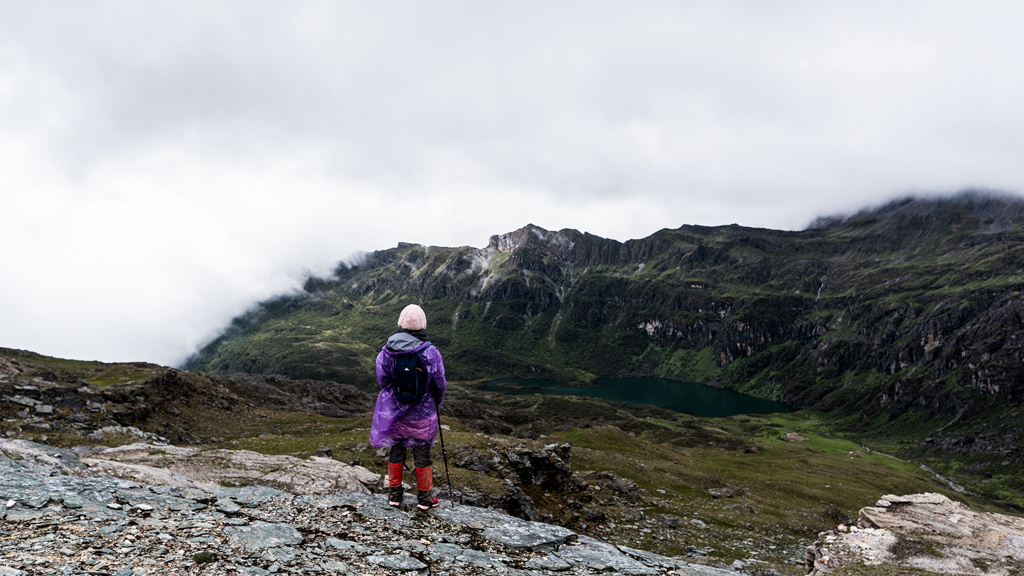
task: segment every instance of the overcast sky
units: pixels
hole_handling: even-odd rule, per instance
[[[817,216],[849,212],[911,192],[933,194],[980,186],[1019,195],[1024,188],[1024,2],[759,2],[501,2],[181,2],[0,2],[0,346],[77,359],[178,363],[254,302],[295,288],[307,273],[321,274],[358,251],[392,248],[398,241],[484,247],[489,237],[532,223],[550,229],[573,228],[624,241],[688,223],[801,229]]]

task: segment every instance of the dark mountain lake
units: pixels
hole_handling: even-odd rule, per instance
[[[572,395],[594,397],[606,400],[642,405],[656,406],[698,416],[721,417],[743,414],[787,413],[793,411],[783,403],[764,399],[729,390],[698,384],[658,378],[617,378],[596,380],[595,385],[586,387],[565,385],[545,380],[515,379],[492,380],[484,383],[478,390],[516,395],[527,394]]]

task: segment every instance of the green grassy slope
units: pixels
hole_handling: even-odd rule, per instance
[[[540,512],[580,532],[659,553],[684,555],[694,548],[707,552],[713,562],[756,559],[754,569],[776,569],[783,574],[803,574],[802,551],[820,532],[856,518],[859,508],[872,505],[885,493],[939,492],[979,510],[1006,512],[984,499],[958,493],[915,464],[864,452],[859,445],[823,430],[820,423],[801,413],[763,417],[697,418],[654,409],[645,414],[642,408],[619,409],[595,399],[560,399],[554,411],[542,406],[551,398],[519,397],[515,399],[531,415],[616,413],[607,424],[551,430],[536,445],[552,442],[573,444],[571,466],[575,475],[586,478],[586,472],[609,472],[635,482],[646,494],[632,506],[602,503],[572,491],[561,494],[525,486]],[[325,445],[340,459],[358,459],[363,465],[383,474],[387,465],[366,442],[370,418],[340,419],[269,413],[275,431],[257,436],[237,434],[228,437],[220,446],[281,454],[308,455]],[[452,428],[445,432],[451,482],[460,491],[502,492],[502,478],[460,467],[453,456],[467,449],[485,451],[497,445],[521,445],[527,441],[499,434],[483,434],[446,415],[442,420]],[[661,517],[682,519],[682,526],[671,530],[657,529]],[[591,517],[582,517],[571,504],[583,498]],[[453,398],[473,397],[471,390],[455,385]],[[709,489],[732,489],[732,496],[713,497]],[[441,471],[440,449],[435,447],[435,468]],[[656,524],[634,519],[638,510]],[[806,439],[787,440],[791,432]],[[437,486],[446,491],[446,483],[440,479]],[[498,398],[500,404],[514,399]],[[552,419],[551,427],[562,427]]]
[[[16,362],[20,367],[40,374],[44,379],[55,380],[70,378],[69,383],[79,379],[93,385],[100,386],[124,385],[143,381],[162,367],[147,362],[121,363],[106,363],[95,361],[70,360],[51,357],[28,351],[4,348],[0,348],[0,357],[9,362]]]
[[[418,302],[428,313],[430,338],[443,352],[453,381],[527,376],[582,383],[597,377],[650,375],[718,385],[819,412],[832,423],[865,438],[932,457],[937,465],[966,474],[980,489],[995,484],[1008,497],[1017,498],[1017,488],[999,478],[1023,473],[1018,435],[1010,422],[1024,395],[1024,322],[1024,201],[968,194],[945,200],[907,200],[796,232],[746,228],[685,226],[622,243],[571,230],[548,231],[532,226],[493,238],[488,248],[441,248],[407,244],[374,253],[358,266],[339,266],[333,278],[309,280],[301,294],[266,302],[237,321],[187,363],[187,368],[215,373],[242,371],[335,380],[373,389],[373,359],[405,304]],[[950,441],[970,436],[988,438],[971,450]]]
[[[541,518],[608,541],[666,554],[684,555],[698,549],[710,563],[726,565],[740,558],[762,573],[803,574],[802,552],[819,532],[855,518],[858,510],[888,493],[939,492],[981,511],[1007,511],[999,493],[958,492],[916,463],[903,461],[868,451],[807,411],[779,415],[698,418],[659,408],[616,403],[590,398],[482,393],[470,382],[451,382],[442,412],[447,456],[434,447],[436,486],[446,488],[440,472],[446,457],[453,486],[462,493],[488,493],[492,503],[500,502],[509,488],[502,473],[470,469],[464,455],[475,453],[500,460],[521,449],[537,451],[547,444],[571,444],[570,476],[560,490],[530,484],[521,487]],[[68,361],[22,351],[0,349],[0,381],[9,397],[18,386],[49,379],[47,388],[80,390],[107,408],[94,414],[128,414],[114,403],[140,403],[153,411],[138,411],[127,424],[158,433],[167,419],[187,430],[189,438],[210,448],[247,449],[266,454],[288,454],[304,458],[327,446],[338,460],[359,463],[381,474],[386,470],[385,457],[368,444],[372,396],[332,383],[290,383],[271,378],[209,376],[148,365]],[[129,434],[92,438],[88,432],[111,423],[106,418],[87,423],[73,417],[72,402],[48,415],[19,414],[25,406],[9,400],[3,403],[5,434],[65,447],[87,444],[116,445],[140,440]],[[347,406],[350,417],[326,417],[307,402],[311,397]],[[621,496],[599,481],[610,474],[635,484],[639,491]],[[150,452],[147,465],[172,467],[174,458],[160,449]],[[49,428],[28,427],[29,421],[49,417]],[[1007,415],[1006,427],[1017,427],[1019,415]],[[104,385],[129,373],[134,380]],[[82,388],[81,380],[98,379]]]

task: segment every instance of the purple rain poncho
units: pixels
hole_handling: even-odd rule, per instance
[[[428,444],[432,446],[438,431],[437,406],[443,404],[446,385],[444,366],[440,352],[428,342],[423,342],[408,333],[400,332],[391,336],[376,360],[376,373],[381,390],[378,395],[371,425],[370,442],[375,447],[399,445],[408,447]],[[421,352],[428,375],[428,391],[417,403],[406,405],[399,403],[396,397],[391,375],[395,365],[397,355]]]

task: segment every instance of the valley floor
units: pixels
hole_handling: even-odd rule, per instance
[[[993,502],[955,490],[915,463],[886,457],[836,435],[815,416],[801,413],[720,418],[699,418],[662,409],[580,398],[486,394],[473,390],[475,383],[451,383],[442,414],[446,450],[434,447],[435,484],[447,494],[449,474],[455,499],[469,505],[497,509],[516,517],[561,526],[583,536],[634,549],[724,567],[741,566],[748,574],[803,574],[803,551],[821,532],[856,519],[859,508],[872,505],[884,494],[940,493],[980,510],[995,510]],[[183,475],[199,460],[226,461],[225,452],[249,451],[260,456],[248,472],[207,479],[220,487],[265,486],[280,488],[284,469],[270,458],[283,455],[305,466],[326,455],[332,462],[362,466],[372,473],[385,474],[385,453],[367,444],[373,397],[348,385],[253,375],[222,377],[145,365],[106,365],[21,357],[0,376],[0,427],[7,438],[23,438],[55,447],[115,447],[140,442],[166,442],[192,452],[186,458],[169,449],[154,448],[120,456],[123,465],[138,464]]]

